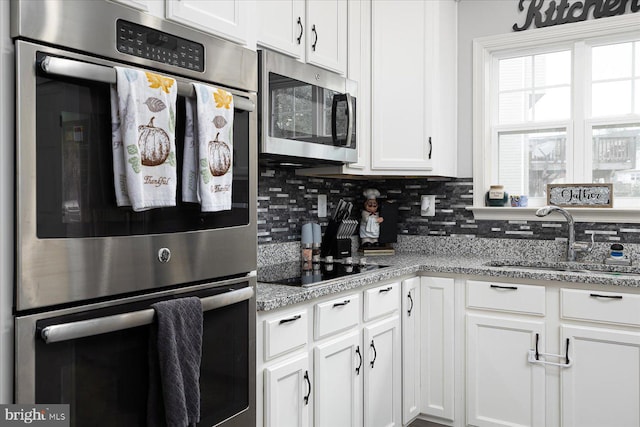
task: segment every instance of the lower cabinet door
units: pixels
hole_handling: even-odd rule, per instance
[[[640,334],[604,328],[561,326],[563,344],[569,338],[569,357],[573,365],[562,370],[561,379],[562,427],[600,427],[604,426],[627,427],[640,426]]]
[[[345,336],[316,346],[314,350],[314,367],[315,379],[314,390],[315,394],[314,405],[314,427],[362,426],[362,393],[363,363],[361,339],[361,333],[355,331]]]
[[[364,427],[389,427],[402,425],[401,406],[401,351],[400,320],[399,316],[395,316],[364,327]]]
[[[536,334],[543,338],[544,328],[544,321],[521,320],[510,317],[467,314],[467,418],[468,424],[475,426],[545,426],[545,366],[528,362],[528,350],[535,348]],[[538,351],[545,352],[542,343]]]
[[[311,392],[312,387],[308,354],[304,354],[288,359],[284,362],[264,369],[264,388],[264,423],[265,427],[309,427],[310,414],[309,409],[312,403]]]
[[[407,425],[420,414],[421,394],[421,379],[420,375],[421,369],[421,333],[420,322],[421,316],[420,277],[415,277],[402,281],[402,354],[402,397],[403,413],[402,418],[403,424]]]

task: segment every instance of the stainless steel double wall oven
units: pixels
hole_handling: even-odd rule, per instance
[[[257,53],[111,1],[33,0],[11,2],[11,25],[16,57],[16,194],[15,401],[21,403],[70,403],[72,425],[136,426],[145,424],[147,372],[147,338],[154,315],[152,302],[186,296],[200,296],[205,311],[201,379],[201,425],[255,426],[255,307],[257,159]],[[114,65],[155,71],[175,78],[178,83],[176,138],[178,188],[177,206],[138,212],[115,206],[111,141],[110,85],[115,83]],[[191,82],[213,84],[234,94],[232,210],[203,214],[199,205],[181,202],[180,184],[185,117],[184,98],[193,96]]]

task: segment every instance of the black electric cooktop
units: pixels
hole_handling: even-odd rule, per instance
[[[338,262],[328,263],[323,262],[310,264],[311,263],[303,264],[298,262],[284,263],[262,267],[258,269],[258,281],[268,283],[280,284],[292,286],[304,286],[315,285],[321,282],[378,270],[389,266],[374,264],[348,264],[337,261]]]

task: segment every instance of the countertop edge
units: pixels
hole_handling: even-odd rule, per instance
[[[340,279],[336,279],[321,285],[305,288],[259,282],[257,289],[257,311],[268,311],[315,299],[320,297],[354,289],[360,288],[380,282],[417,274],[427,274],[434,273],[473,276],[481,278],[495,278],[578,283],[585,284],[636,287],[640,287],[640,276],[636,278],[622,275],[600,274],[596,272],[592,274],[576,273],[568,271],[555,271],[506,269],[484,265],[494,259],[471,257],[447,257],[413,254],[402,254],[387,258],[367,258],[375,262],[394,265],[384,269]]]

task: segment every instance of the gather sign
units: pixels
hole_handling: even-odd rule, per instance
[[[547,184],[547,204],[565,207],[603,207],[610,208],[613,204],[612,184],[608,183],[604,184],[597,184]]]
[[[569,0],[530,0],[529,5],[527,10],[525,22],[520,26],[516,23],[512,27],[514,31],[522,31],[527,29],[533,24],[539,28],[574,22],[583,21],[587,19],[591,12],[594,19],[625,14],[628,10],[632,13],[640,12],[640,0],[581,0],[572,2]],[[521,12],[525,10],[525,0],[519,0],[518,8]]]

